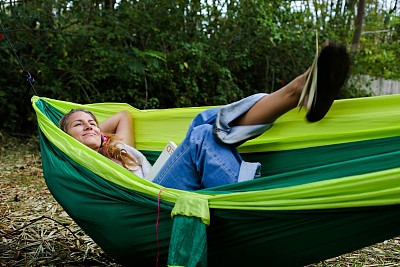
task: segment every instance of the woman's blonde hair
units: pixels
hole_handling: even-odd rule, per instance
[[[136,159],[131,155],[123,148],[119,148],[118,145],[123,144],[118,137],[114,134],[106,133],[102,133],[102,140],[100,148],[99,147],[98,152],[104,156],[121,162],[122,166],[131,171],[135,171],[136,167],[141,165],[141,163],[138,163]],[[69,117],[73,114],[79,112],[83,112],[89,114],[93,119],[96,123],[97,127],[99,125],[98,121],[94,114],[90,111],[82,108],[74,109],[67,113],[60,119],[58,127],[67,133],[68,121]],[[104,142],[104,137],[106,137],[108,141]]]

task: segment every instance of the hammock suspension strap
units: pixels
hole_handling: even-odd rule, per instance
[[[0,26],[7,40],[9,45],[21,68],[22,72],[22,74],[28,84],[28,87],[25,92],[23,96],[24,96],[23,100],[24,99],[26,94],[28,93],[29,89],[32,89],[35,95],[38,96],[38,94],[35,89],[33,85],[33,84],[35,81],[35,80],[30,73],[26,70],[24,68],[10,41],[6,32],[1,23],[0,22]]]

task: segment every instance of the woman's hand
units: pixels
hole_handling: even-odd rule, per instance
[[[100,123],[99,127],[101,131],[106,133],[115,134],[120,138],[122,142],[133,147],[134,147],[135,143],[134,132],[134,126],[132,117],[129,111],[125,110],[118,113],[108,118],[101,123]]]

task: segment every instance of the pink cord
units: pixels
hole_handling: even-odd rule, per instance
[[[158,253],[157,258],[156,266],[158,267],[158,264],[160,252],[160,248],[158,236],[158,226],[160,214],[160,198],[161,192],[167,187],[163,187],[159,192],[158,197],[158,214],[156,226],[157,238]]]

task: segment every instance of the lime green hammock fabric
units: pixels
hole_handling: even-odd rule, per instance
[[[262,177],[256,180],[190,192],[166,188],[139,178],[122,167],[83,145],[57,128],[58,118],[73,108],[85,108],[93,111],[100,121],[122,110],[130,110],[134,121],[136,145],[151,161],[155,160],[168,141],[180,142],[184,137],[190,121],[196,114],[205,108],[192,108],[142,111],[122,103],[105,103],[82,105],[34,96],[31,100],[38,119],[45,181],[55,198],[88,235],[119,263],[130,266],[155,266],[159,249],[159,266],[301,266],[335,256],[399,235],[400,226],[400,95],[393,95],[358,99],[336,101],[325,119],[317,123],[307,123],[304,118],[305,112],[294,110],[281,117],[272,128],[261,136],[245,143],[239,148],[244,160],[262,162]]]

